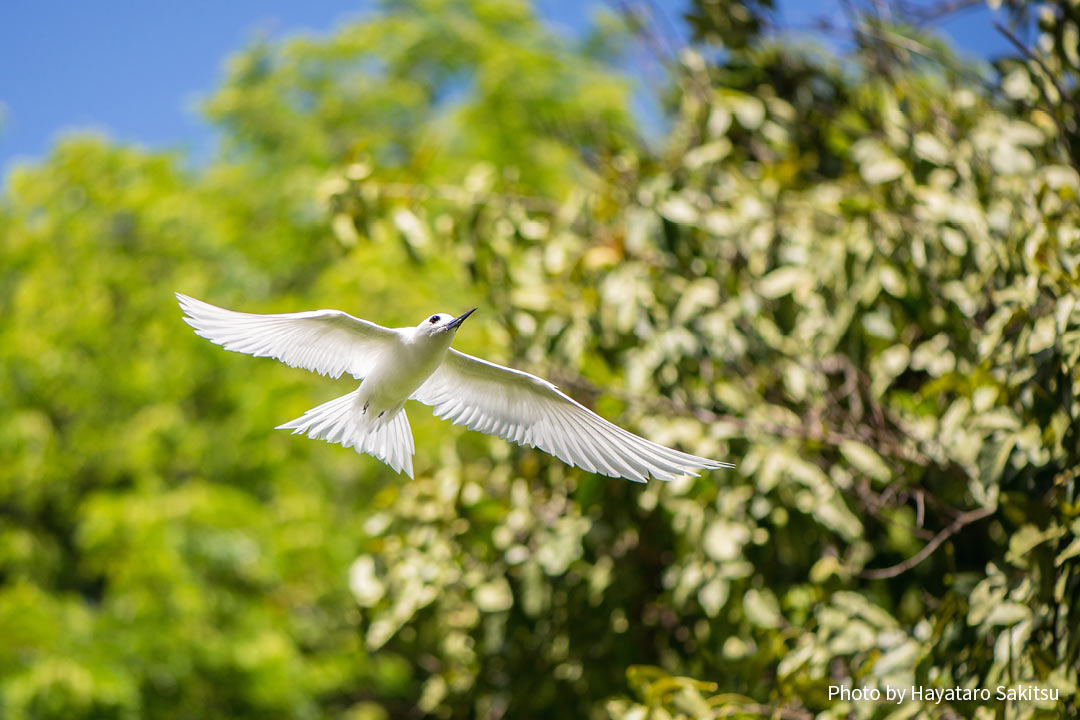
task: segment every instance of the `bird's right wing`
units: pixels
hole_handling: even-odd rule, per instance
[[[247,353],[257,357],[273,357],[292,367],[299,367],[336,378],[347,372],[357,379],[363,379],[382,355],[390,350],[399,340],[394,331],[336,310],[321,310],[282,314],[252,314],[227,310],[178,293],[176,297],[185,314],[184,321],[195,329],[197,334],[231,351]]]
[[[666,480],[685,475],[698,475],[693,470],[734,466],[668,448],[635,435],[605,420],[560,391],[551,383],[531,374],[498,365],[449,349],[443,363],[414,394],[412,398],[433,407],[435,415],[481,432],[492,434],[522,445],[540,448],[572,466],[579,466],[591,472],[643,482],[649,477]]]

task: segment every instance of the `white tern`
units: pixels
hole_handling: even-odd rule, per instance
[[[333,309],[281,314],[254,314],[231,311],[176,293],[185,321],[196,333],[227,350],[278,359],[291,367],[299,367],[335,378],[347,372],[362,382],[356,390],[307,411],[304,415],[279,427],[371,454],[395,470],[412,476],[413,437],[403,405],[410,398],[432,407],[435,414],[454,423],[550,453],[567,464],[600,474],[643,482],[649,477],[665,480],[696,474],[693,470],[734,466],[671,449],[633,434],[601,418],[542,378],[464,354],[449,348],[458,329],[476,308],[456,317],[442,313],[431,315],[412,328],[387,328]]]

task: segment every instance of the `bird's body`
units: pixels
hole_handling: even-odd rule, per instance
[[[310,410],[301,417],[279,426],[370,454],[412,477],[413,440],[403,405],[411,398],[432,406],[436,415],[458,424],[548,452],[564,461],[594,472],[643,482],[650,476],[666,480],[704,468],[728,467],[732,465],[673,450],[639,437],[600,418],[541,378],[466,355],[450,348],[457,329],[473,310],[458,317],[434,314],[413,328],[386,328],[335,310],[266,315],[232,312],[177,293],[186,321],[202,336],[230,350],[279,359],[289,365],[336,377],[346,372],[363,381],[356,390]]]
[[[375,367],[365,378],[359,389],[358,400],[362,405],[370,403],[369,412],[378,414],[395,412],[403,407],[404,403],[431,375],[443,361],[453,337],[452,332],[438,335],[415,333],[416,328],[396,328],[392,338],[388,338],[386,360]]]

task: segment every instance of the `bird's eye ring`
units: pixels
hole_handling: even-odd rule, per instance
[[[439,316],[437,315],[433,315],[429,320],[430,324],[434,324],[438,322]]]

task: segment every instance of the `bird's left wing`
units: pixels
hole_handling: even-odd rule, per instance
[[[522,445],[539,448],[570,464],[591,472],[643,482],[650,476],[664,480],[686,475],[698,475],[694,470],[734,466],[668,448],[635,435],[605,420],[560,391],[553,384],[536,376],[492,363],[450,349],[443,363],[411,397],[431,407],[437,416],[478,431],[492,434]]]
[[[399,340],[394,331],[337,310],[321,310],[282,314],[255,314],[230,311],[178,293],[176,297],[185,314],[184,321],[195,329],[197,334],[231,351],[247,353],[257,357],[273,357],[292,367],[301,367],[320,374],[336,378],[347,372],[357,379],[363,379],[383,354],[391,350]]]

